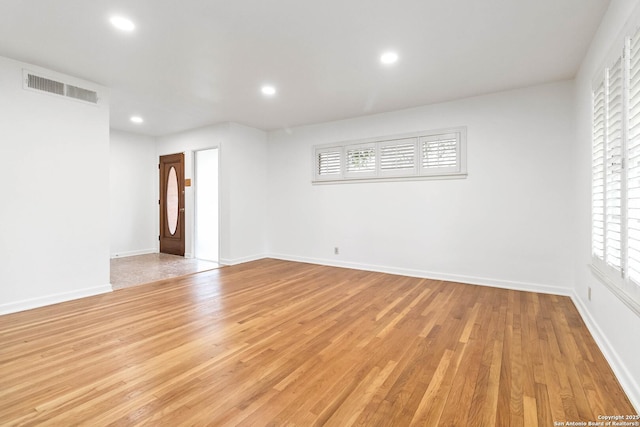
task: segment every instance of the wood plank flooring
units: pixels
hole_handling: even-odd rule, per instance
[[[170,425],[239,425],[496,426],[552,426],[554,422],[597,421],[597,416],[636,413],[586,328],[569,298],[266,259],[5,316],[0,316],[0,425]]]

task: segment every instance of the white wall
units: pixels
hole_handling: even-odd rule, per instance
[[[229,205],[229,230],[221,230],[221,235],[225,232],[229,233],[229,251],[221,254],[221,263],[230,264],[261,258],[265,256],[267,251],[266,214],[267,210],[267,170],[272,166],[267,164],[267,134],[263,131],[234,123],[230,123],[230,137],[220,154],[222,172],[227,179],[226,186],[229,195],[227,201]]]
[[[561,82],[446,103],[270,133],[269,158],[269,201],[268,232],[269,252],[275,257],[491,285],[568,294],[573,281],[570,233],[572,207],[570,157],[573,137],[573,82]],[[468,126],[468,178],[459,180],[440,180],[312,185],[312,145],[455,126]],[[333,255],[334,246],[339,246],[340,255]]]
[[[133,134],[112,129],[110,135],[110,231],[111,243],[110,248],[111,257],[117,257],[158,252],[158,185],[156,145],[154,137]]]
[[[266,252],[264,217],[266,209],[266,188],[267,166],[265,162],[267,149],[265,132],[234,123],[224,123],[158,138],[157,155],[185,152],[185,178],[193,178],[193,151],[206,148],[219,147],[219,169],[220,225],[219,229],[220,243],[220,264],[233,264],[263,257]],[[193,187],[188,187],[185,192],[186,221],[185,225],[187,257],[193,253],[193,238],[194,210]]]
[[[112,290],[109,283],[109,93],[105,88],[5,58],[0,58],[0,158],[4,159],[0,172],[0,180],[3,184],[0,213],[0,314],[16,311]],[[22,89],[23,68],[98,91],[101,100],[98,106],[56,96]]]
[[[602,67],[614,43],[622,35],[621,31],[633,13],[639,2],[627,0],[621,1],[613,0],[583,62],[576,80],[576,142],[574,160],[576,166],[574,175],[575,183],[576,204],[574,209],[576,254],[575,261],[575,301],[590,329],[636,408],[640,410],[640,344],[638,337],[640,330],[640,319],[592,274],[588,266],[591,260],[591,133],[591,81]],[[588,288],[592,288],[592,300],[587,299]]]

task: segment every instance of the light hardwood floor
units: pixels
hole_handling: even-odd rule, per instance
[[[631,414],[635,412],[571,302],[565,297],[514,291],[273,260],[263,260],[117,291],[112,293],[0,317],[0,425],[283,425],[512,426],[527,425],[552,426],[554,421],[596,421],[599,415]]]

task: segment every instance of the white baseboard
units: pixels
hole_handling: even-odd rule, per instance
[[[221,265],[235,265],[267,258],[270,256],[263,254],[258,254],[260,255],[255,255],[244,257],[232,259],[228,258],[220,258],[218,262]]]
[[[636,410],[640,413],[640,386],[635,378],[630,374],[625,365],[616,351],[591,315],[589,311],[582,301],[575,292],[572,292],[571,298],[600,350],[611,367],[620,384]]]
[[[111,254],[111,258],[118,258],[134,256],[158,253],[158,249],[156,248],[149,248],[151,249],[146,249],[131,251],[119,252],[113,253]]]
[[[370,271],[414,277],[448,281],[469,284],[494,287],[513,290],[533,292],[566,296],[570,296],[572,292],[571,288],[540,284],[505,280],[482,277],[468,276],[413,269],[400,268],[394,267],[375,265],[314,258],[294,256],[281,254],[269,254],[268,257],[277,259],[300,262]]]
[[[110,292],[113,290],[111,284],[106,285],[76,290],[71,292],[65,292],[31,299],[23,300],[5,304],[0,304],[0,315],[13,313],[32,309],[63,302]]]

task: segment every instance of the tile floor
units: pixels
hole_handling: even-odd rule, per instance
[[[113,290],[120,289],[169,278],[181,276],[218,268],[219,264],[212,262],[166,254],[157,253],[136,256],[117,258],[113,258],[110,263],[111,269],[110,278]]]

